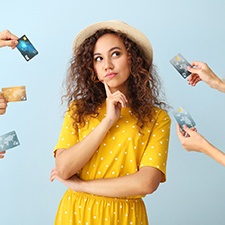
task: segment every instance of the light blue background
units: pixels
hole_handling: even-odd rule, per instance
[[[199,131],[221,150],[225,150],[225,121],[224,117],[225,107],[225,95],[215,90],[211,89],[203,83],[199,83],[195,88],[189,86],[170,64],[169,60],[179,52],[183,54],[188,61],[198,60],[207,62],[219,76],[225,77],[225,0],[187,0],[153,1],[149,0],[129,1],[116,0],[112,1],[89,1],[85,0],[79,1],[42,0],[34,1],[2,1],[0,7],[0,30],[8,29],[20,37],[25,33],[39,51],[39,55],[27,63],[16,48],[13,52],[10,48],[0,48],[0,88],[21,85],[26,85],[28,98],[27,102],[8,103],[7,113],[0,117],[0,133],[3,134],[13,130],[17,132],[21,145],[8,151],[4,160],[0,160],[0,225],[49,225],[53,223],[59,202],[66,188],[57,181],[51,183],[48,178],[54,163],[52,151],[57,141],[62,122],[62,116],[65,108],[60,107],[61,85],[64,78],[71,55],[71,48],[74,37],[81,29],[94,22],[113,19],[123,20],[144,32],[152,43],[154,50],[154,61],[162,78],[165,91],[170,105],[174,107],[182,106],[188,109],[195,120]],[[167,182],[161,185],[155,193],[145,198],[149,219],[151,225],[225,225],[225,168],[203,154],[197,153],[189,153],[182,149],[175,132],[175,122],[172,116],[172,127],[168,163]]]

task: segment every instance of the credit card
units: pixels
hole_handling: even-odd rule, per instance
[[[186,67],[191,66],[189,62],[184,58],[182,54],[178,53],[177,55],[170,60],[170,62],[174,67],[180,74],[185,80],[190,74],[191,74]]]
[[[9,132],[5,134],[0,136],[0,152],[16,147],[16,146],[20,145],[20,143],[18,139],[17,135],[15,131],[10,131],[12,132]]]
[[[195,121],[193,119],[187,110],[181,107],[177,108],[179,109],[173,111],[173,114],[177,122],[182,130],[183,130],[183,125],[185,125],[190,128],[195,127],[196,125]]]
[[[16,86],[14,87],[10,87],[2,88],[2,93],[5,99],[9,102],[26,101],[27,99],[26,91],[26,87],[24,86]]]
[[[38,54],[38,51],[36,49],[27,37],[28,36],[24,35],[22,37],[18,39],[18,43],[16,47],[17,47],[17,48],[25,59],[27,60],[25,61],[28,61]]]

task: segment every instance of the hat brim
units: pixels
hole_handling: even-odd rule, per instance
[[[102,29],[108,29],[112,30],[116,32],[119,31],[126,34],[128,38],[135,42],[144,52],[150,62],[152,62],[153,52],[152,46],[150,42],[146,36],[139,30],[133,27],[122,21],[116,20],[111,20],[109,21],[99,22],[92,24],[80,31],[76,37],[75,38],[73,44],[73,50],[76,50],[83,42],[86,39],[95,33],[97,30]]]

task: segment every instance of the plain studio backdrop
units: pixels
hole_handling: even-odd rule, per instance
[[[221,0],[179,0],[163,1],[139,0],[89,1],[61,0],[14,1],[2,1],[0,5],[0,31],[8,29],[19,37],[26,34],[40,53],[28,62],[23,57],[17,49],[0,48],[0,88],[25,85],[27,90],[27,101],[21,102],[8,103],[7,114],[0,116],[0,134],[15,130],[20,141],[20,146],[7,151],[5,158],[0,161],[0,225],[48,225],[53,224],[59,202],[66,188],[59,181],[49,182],[50,171],[54,166],[54,160],[52,152],[58,138],[62,123],[65,106],[61,106],[62,83],[65,76],[72,53],[72,43],[76,34],[87,25],[100,21],[115,19],[122,20],[143,31],[152,43],[154,51],[154,62],[158,68],[169,104],[174,108],[182,106],[188,110],[196,122],[198,131],[217,147],[225,152],[225,94],[209,88],[206,84],[200,83],[195,87],[190,87],[168,61],[180,52],[189,61],[198,60],[207,62],[219,77],[225,77],[225,1]],[[167,182],[160,185],[157,191],[144,199],[148,213],[150,225],[225,225],[225,168],[203,154],[184,151],[176,135],[174,119],[170,111],[172,122],[167,172]]]

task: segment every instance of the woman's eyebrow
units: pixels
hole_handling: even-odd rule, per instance
[[[119,47],[113,47],[108,51],[110,52],[117,49],[120,50],[122,49]]]
[[[123,50],[119,47],[115,46],[116,47],[112,47],[111,50],[110,48],[108,52],[112,52],[114,50]],[[94,56],[99,55],[101,55],[101,53],[94,53]]]

